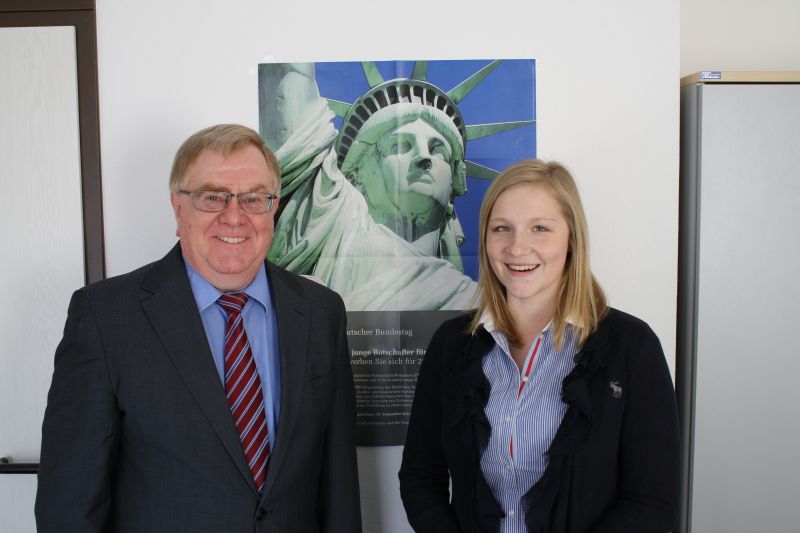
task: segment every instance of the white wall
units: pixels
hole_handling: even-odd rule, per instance
[[[800,20],[800,2],[795,0],[681,0],[681,77],[703,70],[800,70],[800,32],[797,27]]]
[[[671,365],[674,360],[675,338],[678,157],[679,8],[676,0],[596,2],[585,0],[550,2],[498,0],[490,3],[467,0],[456,10],[451,2],[424,3],[424,9],[412,9],[412,4],[344,0],[337,2],[265,2],[257,0],[190,0],[121,2],[117,0],[97,0],[97,8],[104,209],[108,274],[119,274],[162,256],[175,241],[174,224],[168,202],[167,179],[173,153],[185,138],[198,129],[219,122],[239,122],[258,129],[256,64],[268,57],[276,61],[305,60],[422,59],[531,57],[536,59],[539,157],[559,159],[569,166],[581,186],[592,232],[592,261],[613,305],[645,318],[660,337]],[[360,449],[363,511],[367,533],[408,531],[396,487],[400,447]]]

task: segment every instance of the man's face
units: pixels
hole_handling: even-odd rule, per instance
[[[177,232],[184,258],[197,272],[218,289],[225,291],[239,290],[247,286],[254,278],[265,258],[273,237],[274,226],[273,219],[275,210],[262,214],[248,214],[241,209],[236,198],[232,198],[224,211],[215,213],[201,211],[195,208],[191,196],[171,192],[171,200],[177,223]],[[224,156],[220,152],[206,151],[189,167],[183,189],[188,191],[205,190],[227,191],[236,194],[243,192],[266,192],[275,193],[278,187],[277,178],[268,168],[263,155],[255,146],[248,146]]]
[[[441,217],[450,200],[452,184],[452,151],[448,142],[441,134],[422,119],[401,126],[384,135],[378,143],[378,164],[382,180],[375,176],[362,176],[365,186],[365,195],[371,207],[396,210],[402,215],[429,217],[435,212]]]

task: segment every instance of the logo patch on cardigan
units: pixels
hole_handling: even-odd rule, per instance
[[[618,399],[622,397],[623,391],[621,384],[617,381],[610,381],[609,384],[613,398]]]

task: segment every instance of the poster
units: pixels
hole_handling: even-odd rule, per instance
[[[460,60],[259,64],[259,124],[261,136],[275,152],[281,166],[281,203],[276,216],[275,236],[268,258],[278,265],[321,282],[341,294],[348,312],[348,337],[357,395],[357,444],[362,445],[402,445],[419,366],[431,335],[441,322],[475,306],[479,203],[495,174],[515,161],[536,156],[535,64],[533,60]]]

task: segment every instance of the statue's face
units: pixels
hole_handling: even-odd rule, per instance
[[[366,198],[371,209],[393,209],[403,215],[428,219],[436,217],[442,220],[451,195],[452,181],[452,150],[447,140],[435,129],[420,118],[388,132],[378,142],[376,168],[371,165],[361,169]]]

